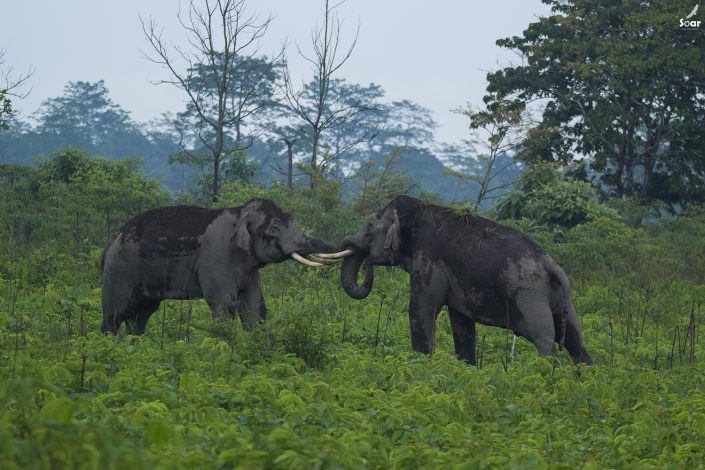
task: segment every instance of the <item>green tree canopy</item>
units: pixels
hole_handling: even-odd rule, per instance
[[[131,119],[128,113],[112,101],[103,80],[93,83],[80,81],[67,83],[62,96],[48,99],[43,102],[36,116],[38,122],[37,131],[49,138],[67,145],[79,146],[92,153],[99,149],[109,156],[114,157],[121,147],[121,143],[127,140],[138,140],[147,143],[145,138]]]
[[[5,130],[9,128],[8,122],[8,118],[13,115],[13,111],[11,101],[1,89],[0,91],[0,129]]]
[[[36,126],[12,116],[9,130],[0,134],[0,162],[31,165],[37,156],[50,155],[66,147],[81,149],[90,155],[100,155],[110,159],[129,157],[144,157],[144,172],[151,177],[163,177],[163,184],[173,190],[183,188],[186,179],[189,184],[193,178],[194,171],[186,172],[184,168],[170,168],[167,164],[167,157],[178,149],[176,136],[164,127],[163,122],[155,121],[145,124],[138,124],[130,118],[129,113],[111,99],[103,80],[96,82],[70,82],[65,86],[63,95],[46,99],[34,115]]]
[[[521,65],[507,67],[488,75],[488,96],[515,100],[520,106],[539,111],[539,124],[532,129],[521,157],[528,161],[556,160],[564,162],[587,156],[595,184],[614,197],[635,196],[642,204],[658,198],[672,205],[695,200],[705,200],[705,150],[702,145],[705,129],[702,123],[705,116],[705,37],[701,31],[682,28],[679,21],[693,9],[693,2],[682,0],[615,1],[611,0],[542,0],[552,7],[552,14],[529,25],[522,35],[498,40],[497,45],[517,51],[523,58]]]
[[[167,204],[170,200],[168,193],[161,189],[158,182],[143,175],[141,159],[106,160],[101,158],[92,158],[84,152],[75,148],[67,147],[51,154],[48,158],[39,161],[35,169],[11,164],[0,165],[0,214],[0,233],[9,226],[11,238],[18,242],[30,241],[35,236],[62,240],[77,256],[83,245],[102,245],[128,219],[150,208]]]

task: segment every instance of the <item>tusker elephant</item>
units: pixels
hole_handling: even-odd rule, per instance
[[[344,238],[340,253],[321,255],[327,259],[345,258],[341,270],[341,283],[347,294],[356,299],[362,299],[370,293],[373,283],[373,265],[400,266],[410,274],[410,291],[409,314],[412,347],[416,352],[432,353],[436,318],[444,304],[448,308],[456,354],[473,365],[476,361],[476,323],[508,328],[531,341],[542,355],[555,355],[555,342],[565,346],[575,363],[592,363],[591,359],[582,342],[581,330],[571,298],[569,281],[566,275],[535,240],[519,232],[481,217],[458,213],[448,208],[427,204],[408,196],[399,196],[378,212],[368,218],[365,226],[357,234]],[[358,273],[364,262],[365,277],[362,285],[358,284]]]
[[[259,281],[259,269],[270,263],[278,263],[292,258],[305,265],[318,267],[333,263],[332,260],[316,259],[314,253],[318,251],[330,252],[333,248],[325,242],[305,236],[294,219],[268,200],[254,199],[240,208],[210,209],[187,206],[164,207],[145,212],[128,221],[104,250],[101,263],[103,273],[102,294],[103,318],[102,331],[116,333],[124,321],[129,333],[142,334],[149,318],[164,299],[187,299],[204,298],[215,315],[224,313],[233,318],[238,313],[245,329],[251,329],[259,321],[263,321],[267,315]]]

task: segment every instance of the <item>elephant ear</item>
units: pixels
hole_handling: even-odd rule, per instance
[[[394,219],[392,224],[388,230],[386,237],[384,249],[391,249],[396,252],[399,248],[400,240],[400,224],[396,209],[394,211]]]
[[[246,251],[250,251],[251,240],[251,236],[249,232],[249,213],[245,213],[245,214],[241,216],[235,226],[234,234],[232,238],[234,244],[241,249]]]

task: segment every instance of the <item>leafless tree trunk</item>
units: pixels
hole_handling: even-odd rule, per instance
[[[284,139],[287,146],[287,187],[290,191],[292,188],[293,164],[293,146],[296,142],[297,139]]]
[[[226,142],[229,130],[234,128],[239,139],[243,120],[263,106],[262,101],[252,99],[260,82],[256,79],[247,81],[246,89],[233,89],[240,73],[258,59],[259,39],[266,33],[271,21],[271,16],[261,21],[255,16],[245,13],[245,0],[191,0],[186,13],[179,12],[177,16],[184,31],[191,50],[187,51],[178,46],[172,46],[163,39],[163,32],[153,18],[141,19],[144,34],[151,47],[151,54],[144,54],[147,59],[168,69],[169,78],[156,82],[170,84],[184,91],[199,120],[196,144],[204,146],[208,152],[207,157],[195,155],[182,140],[182,152],[191,163],[202,164],[207,163],[212,169],[211,199],[216,203],[220,187],[220,168],[224,160],[238,149],[239,140],[231,148]],[[273,67],[279,56],[268,62]],[[186,65],[180,67],[179,60]]]
[[[471,137],[464,142],[475,151],[478,159],[486,164],[480,175],[466,174],[450,170],[449,173],[460,178],[476,182],[479,188],[475,203],[477,209],[488,196],[492,192],[501,188],[501,186],[492,186],[492,181],[514,162],[502,168],[495,168],[496,159],[502,154],[510,151],[521,145],[526,140],[527,126],[520,111],[512,108],[508,102],[499,102],[495,108],[481,111],[475,111],[469,106],[455,111],[468,117]]]
[[[352,106],[341,103],[331,103],[329,94],[332,78],[335,74],[349,59],[357,42],[359,27],[350,46],[341,52],[341,23],[335,11],[344,1],[331,5],[329,0],[325,0],[323,25],[313,30],[311,35],[314,52],[313,56],[306,56],[297,45],[298,53],[312,66],[314,75],[313,83],[315,88],[313,102],[305,100],[303,86],[297,90],[293,85],[289,71],[285,63],[283,92],[286,100],[291,109],[309,128],[311,135],[311,155],[310,160],[311,182],[311,189],[314,189],[315,173],[320,172],[318,154],[321,138],[325,131],[347,122],[362,110],[362,106]]]

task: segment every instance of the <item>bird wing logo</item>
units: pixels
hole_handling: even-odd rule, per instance
[[[699,7],[697,3],[690,13],[685,18],[680,18],[679,25],[681,29],[686,30],[698,30],[700,27],[702,22],[699,20],[692,20],[690,19],[697,15]]]

